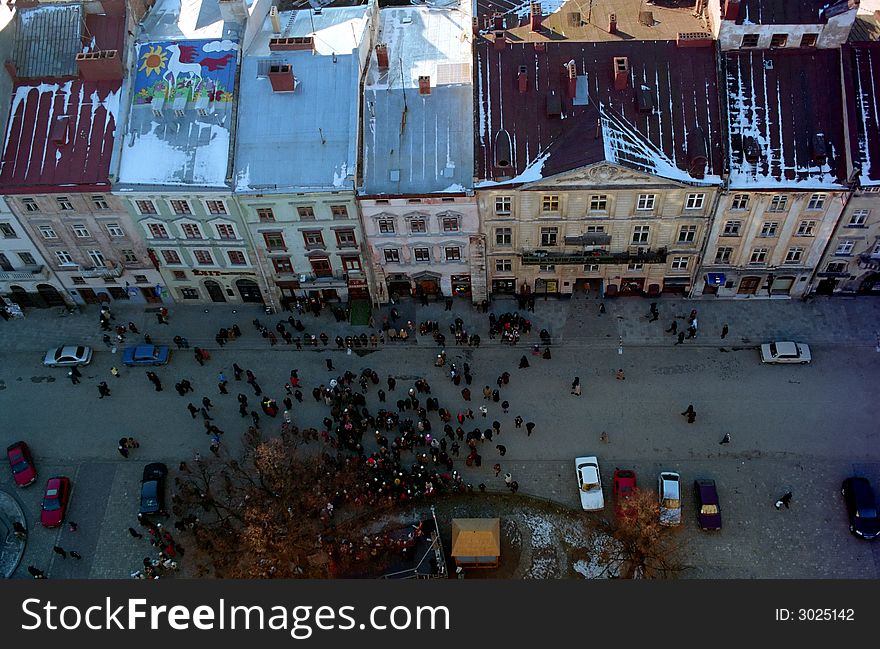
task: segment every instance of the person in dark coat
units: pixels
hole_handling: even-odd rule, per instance
[[[519,366],[520,369],[527,368],[530,366],[527,358],[524,354],[520,359]]]

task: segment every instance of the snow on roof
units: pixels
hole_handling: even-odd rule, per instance
[[[227,31],[234,26],[225,25],[219,9],[218,0],[157,0],[140,25],[143,27],[138,41],[151,40],[212,39],[228,36]]]
[[[269,50],[269,39],[274,37],[269,19],[255,38],[242,63],[240,113],[236,142],[236,189],[243,192],[337,191],[343,188],[352,188],[357,160],[357,132],[359,85],[359,48],[365,47],[370,23],[370,7],[325,8],[319,15],[308,11],[281,12],[282,37],[313,36],[315,50],[273,51]],[[296,86],[294,92],[274,92],[268,76],[269,64],[291,64]]]
[[[836,50],[801,50],[782,53],[774,50],[725,52],[723,63],[727,86],[730,186],[737,189],[786,188],[840,188],[846,182],[846,161],[842,123],[843,108],[839,92],[828,92],[829,88],[840,87],[840,52]],[[825,147],[824,159],[815,148]]]
[[[375,53],[371,58],[365,89],[364,132],[364,191],[368,194],[416,194],[432,192],[464,191],[473,184],[473,121],[462,117],[469,115],[473,105],[470,40],[471,20],[466,1],[458,9],[406,8],[387,8],[380,11],[382,25],[376,42],[386,44],[390,67],[380,71]],[[420,76],[430,77],[430,95],[422,96],[418,90]]]
[[[18,11],[19,23],[13,55],[18,78],[64,77],[77,76],[78,70],[74,57],[82,48],[82,35],[83,13],[81,4],[64,4],[43,6]]]
[[[800,0],[789,2],[777,0],[742,0],[740,8],[740,15],[745,23],[765,25],[783,25],[820,24],[825,21],[823,12],[829,11],[834,15],[850,9],[856,9],[858,5],[857,0]]]
[[[873,47],[854,47],[851,52],[852,70],[851,75],[853,79],[848,98],[850,105],[850,112],[854,115],[856,126],[852,134],[856,140],[856,145],[853,149],[854,161],[861,166],[860,184],[864,186],[873,185],[880,185],[880,49]]]

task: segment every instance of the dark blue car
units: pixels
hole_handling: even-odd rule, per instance
[[[168,346],[160,345],[145,345],[130,346],[123,349],[122,361],[125,366],[153,366],[164,365],[168,363],[170,355],[170,351]]]

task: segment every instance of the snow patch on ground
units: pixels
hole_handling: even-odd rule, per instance
[[[545,519],[541,517],[528,514],[523,514],[523,518],[529,527],[532,538],[532,547],[536,549],[552,547],[553,525]]]

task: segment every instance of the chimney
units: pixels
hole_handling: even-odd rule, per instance
[[[519,66],[517,78],[518,84],[518,90],[520,94],[524,94],[527,92],[528,86],[527,67],[523,65]]]
[[[103,10],[103,13],[109,16],[124,16],[126,3],[125,0],[101,0],[101,6]]]
[[[70,117],[66,115],[63,116],[57,116],[51,130],[50,137],[51,141],[58,147],[67,145],[69,130]]]
[[[533,32],[537,32],[541,30],[542,22],[542,6],[540,2],[531,2],[530,9],[530,30]]]
[[[269,45],[270,51],[283,51],[314,50],[313,36],[306,36],[304,37],[289,37],[285,38],[277,37],[270,38]]]
[[[812,160],[820,166],[825,164],[828,156],[828,148],[825,135],[821,133],[817,133],[812,136],[811,141]]]
[[[493,20],[493,30],[504,30],[504,19],[503,14],[499,13],[495,13],[492,18]]]
[[[274,64],[269,66],[269,78],[274,92],[293,92],[295,89],[295,80],[292,71],[292,66],[288,64]]]
[[[614,85],[615,90],[624,90],[627,86],[629,67],[627,57],[613,57],[613,63]]]
[[[494,46],[496,50],[504,50],[506,43],[506,34],[504,30],[494,31],[494,36],[495,38],[494,42]]]
[[[389,67],[389,59],[388,55],[387,46],[385,43],[380,43],[376,45],[375,49],[378,65],[379,70],[387,70]]]
[[[103,50],[76,54],[75,60],[82,79],[88,81],[112,81],[121,80],[124,75],[123,65],[117,50]]]
[[[566,64],[568,76],[568,95],[570,99],[574,99],[576,95],[577,77],[577,68],[573,59]]]
[[[688,162],[688,172],[690,176],[696,179],[704,179],[707,163],[707,154],[705,133],[700,127],[689,133],[686,141]]]
[[[610,34],[617,34],[617,19],[616,14],[613,13],[609,15],[609,25],[608,30]]]
[[[243,24],[246,20],[248,16],[248,10],[246,0],[218,0],[218,4],[221,16],[224,22]]]
[[[431,83],[430,76],[424,75],[419,77],[419,94],[422,96],[427,96],[431,94]]]
[[[273,33],[277,34],[281,34],[281,27],[279,14],[277,6],[272,6],[269,12],[269,16],[271,21]]]
[[[724,20],[738,21],[739,16],[740,4],[740,0],[725,0],[722,18]]]

